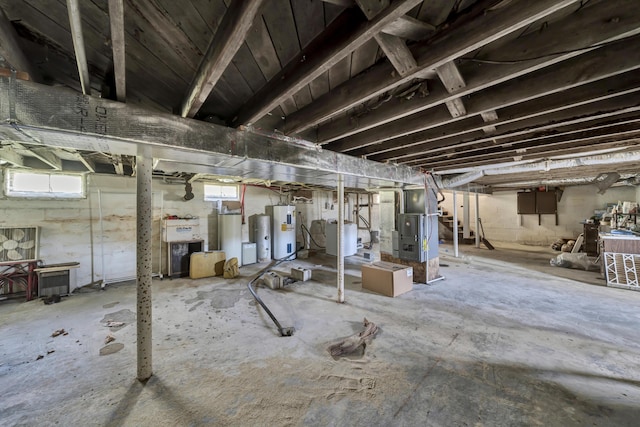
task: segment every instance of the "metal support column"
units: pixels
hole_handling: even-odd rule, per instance
[[[480,221],[479,212],[479,195],[476,191],[475,196],[475,244],[476,248],[480,248],[480,229],[479,225]]]
[[[454,190],[452,194],[453,212],[453,235],[454,255],[456,258],[459,257],[459,245],[458,238],[459,240],[458,231],[458,215],[457,198],[457,194]]]
[[[469,193],[465,191],[463,194],[463,239],[469,239],[471,235],[470,232],[470,200]]]
[[[152,276],[152,168],[153,160],[151,156],[151,146],[144,145],[139,147],[136,159],[136,181],[137,223],[136,244],[137,266],[137,377],[139,381],[145,381],[151,377],[152,373],[152,296],[151,292]]]
[[[337,276],[338,298],[339,303],[344,303],[344,255],[343,246],[344,224],[344,182],[342,174],[338,174],[338,211],[337,242]]]

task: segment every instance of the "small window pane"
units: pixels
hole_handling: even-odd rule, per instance
[[[85,197],[85,193],[84,176],[77,174],[52,173],[44,172],[28,172],[20,170],[8,170],[6,177],[6,195],[12,197],[37,198],[81,198]]]

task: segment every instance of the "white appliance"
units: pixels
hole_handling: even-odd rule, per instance
[[[186,241],[201,240],[201,238],[199,218],[193,218],[191,219],[169,219],[163,220],[163,242],[169,242]]]
[[[342,241],[343,252],[343,256],[349,256],[357,254],[357,225],[354,223],[349,223],[344,225],[344,233]],[[326,223],[326,253],[330,255],[337,256],[337,233],[338,223]]]
[[[272,225],[272,255],[273,259],[280,259],[288,257],[288,259],[295,259],[296,243],[295,206],[266,206],[266,212],[271,217]]]
[[[220,245],[220,249],[225,252],[226,258],[228,260],[235,257],[238,261],[238,265],[242,266],[242,219],[240,214],[227,214],[225,215],[219,215],[218,218]]]
[[[257,251],[256,253],[257,244],[253,243],[244,242],[242,245],[242,265],[256,264],[257,260]]]
[[[257,260],[260,262],[271,259],[271,220],[269,215],[260,214],[258,215],[253,215],[249,217],[250,237],[250,241],[256,244]]]

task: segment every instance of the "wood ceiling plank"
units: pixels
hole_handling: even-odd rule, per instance
[[[421,0],[402,0],[396,2],[376,17],[373,21],[366,22],[362,19],[360,24],[353,27],[345,27],[341,24],[340,20],[353,24],[353,20],[357,20],[357,13],[350,10],[345,11],[339,20],[333,22],[329,28],[320,37],[311,43],[258,93],[238,112],[238,119],[235,124],[249,123],[265,114],[278,104],[281,98],[288,97],[295,93],[308,84],[319,75],[332,67],[380,31],[384,25],[402,15],[414,4]]]
[[[116,99],[121,102],[126,101],[126,61],[124,19],[124,9],[123,0],[109,0],[109,15],[111,34],[111,40],[113,55],[114,71],[114,75],[116,90]]]
[[[246,38],[246,43],[260,68],[266,80],[269,81],[275,77],[280,70],[280,65],[278,57],[264,22],[261,16],[257,16]]]
[[[331,90],[348,80],[351,74],[351,57],[352,56],[348,55],[333,66],[329,71],[329,80],[330,90]]]
[[[174,1],[176,0],[153,0],[156,1],[159,9],[169,18],[173,25],[182,31],[189,40],[191,45],[195,46],[199,52],[206,52],[207,49],[215,33],[211,29],[211,24],[215,25],[215,22],[210,24],[205,21],[198,10],[190,0]]]
[[[426,22],[436,27],[444,23],[454,8],[457,0],[429,0],[423,2],[416,18],[421,21]]]
[[[300,45],[302,48],[306,47],[309,43],[323,31],[325,27],[324,20],[324,9],[323,2],[319,0],[300,0],[291,2],[293,12]]]
[[[437,44],[430,45],[428,41],[417,44],[416,51],[421,53],[415,56],[418,64],[414,72],[403,76],[397,76],[382,64],[373,67],[367,72],[348,81],[336,92],[326,95],[323,100],[319,100],[289,117],[285,126],[285,133],[295,133],[320,123],[345,111],[411,80],[426,70],[432,69],[460,57],[543,18],[561,9],[574,4],[578,0],[540,0],[515,7],[503,8],[472,20],[465,25],[455,28],[455,32],[447,33],[447,37],[441,35]]]
[[[309,86],[306,86],[293,96],[294,100],[296,104],[296,110],[301,108],[309,104],[313,101],[310,90]]]
[[[0,56],[17,71],[27,73],[32,80],[37,81],[39,80],[39,75],[25,55],[21,47],[18,42],[18,36],[13,26],[7,17],[4,11],[0,7]]]
[[[262,0],[255,0],[248,2],[233,2],[227,11],[199,66],[188,91],[188,95],[182,105],[181,112],[182,117],[193,117],[204,103],[217,82],[229,65],[238,50],[243,43],[260,9]]]
[[[300,44],[298,38],[290,0],[270,0],[265,6],[263,13],[263,17],[280,62],[282,68],[291,61],[300,51]]]
[[[227,9],[227,6],[223,0],[191,0],[192,5],[198,12],[205,23],[208,27],[208,34],[210,40],[217,30]]]
[[[345,10],[345,6],[337,3],[332,2],[328,2],[324,1],[324,11],[325,27],[331,23]],[[350,7],[356,3],[352,3]],[[336,0],[337,2],[342,0]]]
[[[309,86],[311,93],[314,100],[325,94],[329,91],[329,72],[325,70],[325,72],[310,82]],[[376,48],[377,50],[377,43]]]
[[[376,62],[379,48],[378,44],[375,39],[371,39],[354,51],[351,56],[352,63],[351,64],[351,78],[370,67]]]
[[[256,92],[267,82],[263,74],[250,51],[246,43],[243,43],[234,57],[232,61],[244,78],[254,94]]]
[[[636,49],[634,44],[623,41],[587,53],[581,56],[538,71],[526,77],[498,86],[490,91],[489,96],[483,96],[484,92],[480,92],[466,99],[467,114],[479,114],[490,110],[494,110],[579,86],[637,69],[640,65],[640,51]],[[389,139],[406,135],[434,127],[445,121],[428,111],[409,116],[385,126],[377,127],[344,139],[337,145],[342,151],[355,149],[382,142]]]

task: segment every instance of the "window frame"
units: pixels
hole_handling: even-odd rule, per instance
[[[86,173],[82,173],[55,171],[49,171],[13,168],[8,168],[4,170],[3,178],[4,182],[3,188],[4,196],[8,198],[17,199],[36,199],[59,200],[78,200],[87,198],[87,186]],[[12,186],[15,174],[31,174],[47,176],[48,178],[49,191],[45,192],[41,191],[33,191],[15,190]],[[51,189],[51,176],[59,176],[78,177],[80,180],[80,193],[57,191]]]
[[[240,201],[240,190],[238,184],[211,183],[203,183],[203,199],[205,202],[224,201]],[[207,196],[207,187],[217,187],[221,188],[226,187],[235,187],[235,196],[231,197],[224,196],[219,192],[220,195]]]

